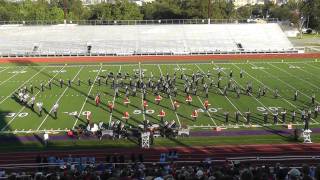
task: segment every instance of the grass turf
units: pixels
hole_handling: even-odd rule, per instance
[[[75,64],[34,64],[27,66],[21,66],[21,64],[1,64],[0,69],[0,133],[44,131],[48,130],[61,131],[72,128],[77,125],[85,123],[85,112],[90,111],[94,122],[102,121],[106,123],[118,120],[122,121],[123,112],[127,111],[131,114],[127,126],[138,126],[145,118],[154,123],[159,123],[160,119],[157,115],[162,108],[167,114],[165,120],[169,121],[174,120],[180,125],[185,125],[197,129],[210,128],[218,126],[230,128],[236,127],[247,128],[244,112],[249,109],[252,113],[251,125],[263,125],[262,109],[271,110],[275,108],[287,109],[287,122],[288,124],[291,110],[296,110],[298,126],[303,126],[299,116],[301,108],[314,109],[314,105],[311,104],[311,96],[314,92],[316,97],[320,97],[320,78],[317,74],[320,70],[320,63],[310,59],[306,60],[301,59],[282,62],[278,60],[260,62],[256,61],[235,61],[207,63],[179,64]],[[114,92],[110,87],[110,80],[107,86],[104,82],[104,76],[108,73],[127,72],[132,75],[137,70],[145,71],[145,82],[149,77],[151,71],[157,79],[161,74],[165,75],[168,73],[172,76],[175,71],[177,72],[177,84],[180,94],[176,97],[168,98],[163,94],[164,99],[159,106],[154,103],[155,96],[149,91],[147,97],[149,104],[150,113],[141,113],[142,105],[142,95],[139,89],[136,97],[130,97],[131,104],[127,107],[123,105],[124,95],[124,90],[120,88],[121,94],[119,98],[114,98]],[[221,86],[227,85],[229,72],[233,70],[233,78],[238,87],[245,87],[247,82],[252,82],[254,91],[253,96],[243,95],[238,99],[233,91],[228,91],[227,96],[220,95],[222,89],[210,88],[209,99],[212,109],[208,112],[200,112],[197,121],[193,121],[190,116],[192,111],[196,109],[203,109],[204,93],[198,89],[198,96],[193,96],[193,102],[189,105],[185,103],[185,95],[182,91],[184,81],[179,78],[182,72],[190,76],[194,72],[211,72],[216,83],[218,67],[223,68]],[[29,108],[18,103],[12,96],[17,89],[25,85],[29,88],[31,82],[35,88],[34,93],[37,102],[42,101],[44,105],[45,111],[41,117]],[[266,86],[268,90],[266,97],[256,98],[258,86]],[[45,85],[49,79],[53,79],[54,83],[51,90],[47,88],[41,93],[39,86],[42,81]],[[53,105],[57,100],[59,103],[58,118],[56,119],[49,113]],[[66,85],[67,79],[75,80],[70,88],[65,85],[60,89],[58,79],[63,79]],[[91,86],[87,83],[89,76],[92,80],[101,75],[101,85],[95,84]],[[233,113],[238,110],[243,114],[240,119],[240,123],[236,124]],[[95,106],[94,98],[97,93],[100,93],[102,102],[99,107]],[[172,110],[172,100],[178,100],[181,106],[176,112]],[[107,105],[108,101],[114,101],[115,109],[112,114],[108,110]],[[320,117],[311,119],[311,127],[317,127],[320,121]],[[282,97],[275,99],[272,92],[276,87]],[[273,128],[281,128],[282,125],[273,125],[271,116],[269,115],[269,126]],[[300,91],[298,101],[293,101],[293,95],[296,89]],[[225,123],[224,112],[230,112],[229,123]],[[240,68],[245,71],[243,79],[239,77]],[[82,82],[81,86],[77,86],[78,77]],[[208,84],[209,79],[205,79]],[[128,78],[125,83],[129,82]]]

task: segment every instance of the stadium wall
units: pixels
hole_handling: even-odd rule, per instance
[[[199,61],[203,61],[226,60],[258,60],[281,59],[289,59],[316,58],[320,58],[320,53],[290,54],[257,54],[229,55],[231,54],[225,55],[209,55],[197,56],[199,55],[191,56],[117,56],[95,57],[97,56],[92,57],[88,56],[76,57],[21,57],[13,58],[15,57],[5,58],[0,58],[0,63],[64,63],[68,62],[73,63],[86,63],[95,62],[118,63],[143,62],[169,62],[173,63],[177,61],[188,61],[192,62]]]

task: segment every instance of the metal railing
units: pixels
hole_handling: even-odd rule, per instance
[[[113,51],[95,52],[87,53],[84,51],[79,52],[79,51],[66,50],[64,51],[38,51],[34,52],[29,50],[24,51],[22,50],[5,53],[0,53],[0,57],[54,57],[83,56],[197,56],[202,55],[200,56],[211,55],[230,55],[253,54],[279,54],[300,53],[309,52],[311,51],[306,51],[306,47],[299,47],[295,48],[286,49],[262,50],[236,50],[238,49],[230,50],[223,50],[201,51],[182,51],[184,52],[176,51],[165,51],[167,52],[159,51],[146,51],[148,52],[129,51],[117,52]]]
[[[252,20],[248,19],[170,19],[148,20],[46,20],[24,21],[0,21],[0,25],[51,25],[66,24],[89,25],[152,25],[185,24],[228,24],[233,23],[231,24],[238,23],[277,23],[279,22],[277,18],[270,18],[266,19],[256,19]]]

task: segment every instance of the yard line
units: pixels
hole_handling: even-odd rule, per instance
[[[110,114],[109,125],[110,126],[113,114],[113,110]],[[115,91],[112,103],[114,105],[116,97],[116,93]],[[122,68],[122,66],[120,65],[118,73],[120,73]]]
[[[24,82],[24,83],[17,88],[10,94],[4,99],[1,101],[0,100],[0,104],[1,104],[6,100],[12,96],[15,92],[21,88],[32,79],[40,73],[46,68],[44,66],[41,70],[36,73],[31,77],[27,80],[25,81]]]
[[[320,88],[312,83],[310,83],[310,82],[300,78],[300,77],[294,75],[283,69],[271,64],[267,63],[268,64],[274,67],[287,74],[293,77],[300,79],[302,81],[303,81],[308,84],[318,89],[320,89]]]
[[[14,120],[26,107],[27,106],[23,106],[17,114],[0,130],[3,131],[14,121]],[[56,77],[61,71],[62,70],[66,67],[64,65],[50,80],[50,81]],[[41,91],[39,90],[34,96],[36,97]],[[46,86],[48,83],[47,81]],[[40,71],[39,72],[40,74]]]
[[[320,68],[316,66],[313,66],[307,63],[302,63],[308,66],[313,68],[318,69],[320,70]]]
[[[141,93],[142,101],[141,105],[142,109],[143,114],[142,112],[143,116],[143,120],[145,121],[145,114],[143,106],[143,100],[144,102],[143,97],[142,89],[140,89]],[[140,81],[142,81],[142,73],[141,64],[139,61],[139,71]]]
[[[227,96],[224,96],[233,107],[238,111],[239,111],[241,116],[246,120],[248,119],[242,114],[242,113],[232,102]],[[199,67],[196,63],[197,68],[203,73],[206,73]],[[219,87],[218,89],[222,95],[222,93],[223,93],[221,89]]]
[[[249,72],[245,71],[244,72],[253,79],[269,89],[269,90],[273,91],[272,88],[271,88],[256,78],[248,73]],[[299,111],[301,111],[298,107],[290,102],[286,99],[284,98],[280,95],[281,99],[288,103],[289,105],[293,107]],[[238,65],[232,64],[234,66],[240,70],[240,67],[236,66]],[[316,122],[312,117],[311,120],[314,120],[312,121]]]
[[[19,74],[20,73],[16,73],[13,75],[9,77],[11,78],[6,79],[6,80],[1,82],[0,85],[0,86],[11,79]],[[27,66],[23,68],[22,71],[26,69],[27,67]]]
[[[210,113],[208,112],[210,111],[206,111],[212,122],[213,122],[216,127],[218,127],[215,121],[212,117]],[[197,96],[198,100],[199,100],[203,107],[204,109],[205,107],[203,103],[199,97],[200,96]],[[184,75],[184,71],[179,65],[178,63],[177,65],[178,69],[182,70],[183,75]],[[197,64],[195,65],[199,68],[198,69],[202,71]]]
[[[299,92],[305,96],[309,98],[311,98],[311,97],[299,90],[295,88],[295,87],[288,83],[282,80],[276,76],[275,76],[272,74],[263,69],[261,69],[262,71],[268,74],[279,81],[280,81],[285,84],[292,89]],[[254,66],[256,66],[251,63],[249,63],[250,65]],[[320,103],[318,101],[315,102]]]
[[[53,109],[50,109],[49,113],[47,114],[39,126],[38,125],[37,131],[40,129],[43,124],[44,124],[51,113]],[[60,100],[64,95],[69,88],[69,86],[67,86],[57,100],[54,104],[59,102]],[[72,82],[74,81],[76,77],[77,77],[84,67],[81,67],[77,73],[73,78],[71,81]]]
[[[81,108],[79,113],[76,118],[76,120],[72,128],[73,130],[76,125],[78,121],[80,116],[82,113],[84,107],[89,97],[91,92],[98,77],[101,71],[103,66],[102,65],[101,63],[100,68],[95,78],[95,79],[92,84],[90,88],[86,98]]]
[[[181,123],[178,115],[176,111],[175,110],[175,114],[179,124],[179,128],[181,128]],[[173,109],[174,107],[174,105],[171,95],[169,95],[171,102]],[[157,65],[161,74],[162,77],[163,75],[163,74],[159,64]]]
[[[315,75],[314,74],[307,71],[300,67],[299,68],[295,68],[297,69],[304,72],[305,73],[310,75],[314,77],[318,77],[317,78],[319,77]],[[288,63],[287,63],[285,64],[292,65]]]
[[[10,68],[8,67],[4,68],[2,68],[4,69],[0,71],[0,73]]]

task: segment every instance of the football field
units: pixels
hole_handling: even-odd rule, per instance
[[[320,101],[320,62],[313,59],[300,60],[244,61],[224,61],[185,63],[180,62],[167,64],[161,63],[152,63],[112,64],[108,63],[72,64],[0,64],[0,133],[31,133],[48,131],[55,132],[62,132],[75,127],[86,122],[87,113],[90,112],[92,121],[96,123],[103,122],[107,124],[118,121],[123,121],[124,112],[129,112],[127,126],[136,127],[146,119],[155,124],[161,124],[159,113],[163,109],[166,113],[164,121],[175,121],[178,127],[187,126],[191,129],[209,129],[218,127],[227,129],[260,127],[264,126],[273,127],[281,127],[291,122],[291,114],[294,110],[297,115],[294,125],[303,126],[300,116],[303,109],[312,110],[312,117],[310,123],[311,128],[320,124],[320,117],[314,117],[314,110]],[[148,109],[143,112],[143,95],[141,89],[137,88],[137,95],[132,97],[130,88],[130,103],[127,107],[124,103],[125,95],[125,86],[129,86],[129,80],[135,81],[143,77],[143,82],[147,83],[149,79],[157,83],[160,76],[173,78],[176,73],[176,86],[178,90],[177,97],[172,94],[168,97],[164,92],[159,92],[163,98],[158,106],[155,101],[156,97],[151,88],[147,88],[146,100],[148,101]],[[180,78],[183,73],[190,79],[192,75],[198,73],[200,78],[197,88],[197,95],[193,95],[191,90],[192,101],[189,105],[185,100],[186,96],[184,91],[185,80]],[[43,102],[43,112],[40,117],[37,106],[32,110],[29,106],[19,102],[17,97],[19,89],[23,88],[26,85],[30,97],[35,96],[35,103]],[[122,78],[124,85],[119,88],[120,95],[116,98],[111,79],[106,84],[106,78],[111,71],[115,76],[119,73],[123,74],[128,73],[130,77]],[[206,96],[203,90],[203,83],[209,86],[208,100],[210,104],[209,109],[205,111],[204,104]],[[279,122],[274,125],[272,116],[277,110],[279,114]],[[55,103],[59,104],[56,119],[52,112],[52,108]],[[95,96],[100,93],[101,104],[96,107]],[[253,92],[246,95],[247,84],[252,84]],[[258,97],[258,88],[266,90],[266,95]],[[195,109],[199,114],[195,121],[190,115]],[[282,123],[280,113],[286,111],[286,121]],[[175,100],[181,105],[176,111],[172,108]],[[263,112],[268,112],[268,122],[264,123]],[[114,104],[114,109],[111,114],[108,107],[109,102]],[[241,88],[240,98],[232,87]],[[235,114],[236,110],[240,112],[239,121],[236,123]],[[226,95],[223,94],[224,88],[228,86],[229,81],[233,86],[227,89]],[[220,88],[217,87],[219,70],[221,75],[220,82]],[[246,114],[250,110],[251,117],[249,124]],[[294,101],[294,94],[298,90],[298,99]],[[227,111],[229,115],[228,123],[224,118]],[[274,97],[274,92],[277,88],[279,97]],[[51,89],[47,86],[49,81],[53,82]],[[31,83],[34,88],[33,93],[29,91]],[[311,104],[311,99],[315,94],[315,103]],[[60,88],[60,79],[64,81]],[[45,88],[41,91],[41,82]],[[72,86],[67,85],[69,79]],[[93,83],[88,83],[89,77]],[[244,73],[240,78],[240,71]],[[229,77],[232,70],[232,78]],[[202,77],[205,77],[202,85]],[[77,80],[81,81],[80,86]]]

